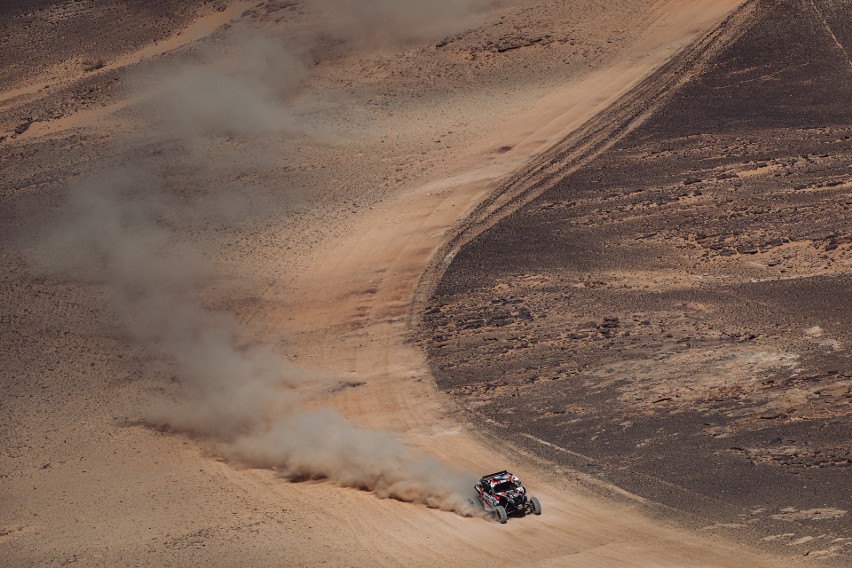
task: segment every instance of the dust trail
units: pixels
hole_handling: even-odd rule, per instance
[[[419,503],[464,514],[473,512],[464,496],[473,484],[472,476],[453,471],[429,457],[410,450],[389,434],[362,429],[328,408],[305,411],[292,387],[329,378],[304,371],[270,348],[245,346],[246,335],[230,313],[205,309],[200,299],[203,288],[215,280],[215,275],[197,247],[181,242],[166,218],[179,205],[157,188],[158,178],[139,169],[118,169],[96,176],[69,190],[66,215],[41,247],[40,264],[52,271],[94,281],[103,287],[123,327],[135,341],[155,349],[159,355],[172,362],[181,387],[178,400],[156,400],[143,412],[146,419],[157,425],[202,436],[212,441],[222,454],[249,466],[275,467],[290,479],[321,479],[377,493],[381,497]]]
[[[326,15],[325,33],[340,41],[344,41],[357,47],[368,47],[439,39],[462,31],[467,28],[477,13],[486,6],[496,4],[495,0],[432,0],[428,2],[420,0],[309,0],[308,4]]]
[[[225,456],[251,466],[275,467],[290,479],[320,479],[369,491],[383,498],[392,498],[470,515],[467,498],[475,476],[450,469],[430,457],[410,450],[390,434],[362,429],[329,408],[304,410],[294,387],[324,378],[298,368],[274,349],[255,345],[231,314],[205,308],[202,298],[217,276],[200,243],[190,242],[187,223],[215,224],[232,212],[230,200],[186,200],[170,193],[164,166],[143,161],[137,168],[106,170],[69,189],[65,216],[44,241],[37,262],[51,272],[96,281],[106,292],[116,315],[130,337],[172,363],[180,387],[175,399],[155,401],[144,415],[153,424],[205,437]],[[182,148],[181,173],[191,184],[244,165],[240,155],[261,146],[262,135],[287,135],[295,122],[288,100],[302,88],[309,71],[296,54],[286,51],[278,41],[243,30],[231,34],[231,56],[183,66],[163,67],[165,88],[143,108],[161,143]],[[421,3],[367,2],[370,16],[356,35],[360,44],[420,37]],[[241,137],[241,149],[228,156],[233,164],[210,159],[210,145],[230,136]],[[355,9],[351,1],[334,2],[343,14]],[[446,5],[467,9],[471,3],[450,2]],[[405,17],[412,21],[390,31]],[[428,34],[441,27],[430,21]],[[327,28],[343,34],[333,21]],[[127,140],[131,147],[142,142]]]
[[[310,479],[323,479],[348,487],[352,487],[376,493],[379,497],[424,504],[430,507],[456,512],[463,515],[472,515],[478,510],[467,498],[475,481],[475,476],[450,469],[429,456],[412,451],[388,433],[361,429],[328,407],[311,411],[281,416],[266,428],[238,438],[220,446],[225,455],[256,466],[278,468],[285,477],[295,480]]]
[[[102,284],[112,307],[124,328],[135,341],[151,346],[173,363],[183,391],[181,402],[154,406],[148,411],[149,417],[179,429],[207,434],[216,437],[231,436],[254,429],[257,415],[270,415],[291,405],[294,397],[279,387],[298,384],[306,375],[270,349],[262,347],[243,348],[244,336],[235,319],[229,313],[205,310],[199,299],[199,293],[215,276],[199,249],[188,243],[178,241],[166,218],[178,206],[158,190],[156,176],[140,169],[118,169],[98,175],[69,190],[67,212],[41,248],[40,263],[50,269]]]

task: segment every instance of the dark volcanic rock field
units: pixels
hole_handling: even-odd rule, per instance
[[[705,71],[692,79],[645,124],[592,163],[564,177],[532,202],[487,230],[457,253],[426,309],[421,331],[438,384],[499,435],[509,435],[513,442],[683,512],[717,530],[730,530],[787,553],[849,561],[852,557],[852,183],[852,1],[796,1],[756,2],[744,35],[719,52]]]

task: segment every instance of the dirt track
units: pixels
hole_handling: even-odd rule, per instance
[[[300,364],[342,374],[350,386],[326,395],[327,402],[361,425],[395,432],[409,445],[457,467],[478,472],[504,467],[516,469],[542,501],[546,513],[501,527],[485,520],[465,518],[322,483],[287,483],[268,470],[248,470],[216,460],[201,442],[149,429],[137,422],[137,404],[162,392],[170,373],[141,346],[128,344],[93,290],[70,282],[54,282],[30,275],[22,253],[29,241],[8,228],[23,223],[21,215],[53,207],[63,182],[51,168],[71,163],[96,164],[110,136],[48,129],[6,139],[3,158],[18,160],[3,195],[13,208],[6,210],[4,308],[16,331],[3,334],[4,350],[13,361],[4,377],[4,439],[10,440],[2,460],[4,517],[0,543],[5,564],[59,564],[76,560],[89,564],[272,564],[431,565],[442,563],[477,566],[521,562],[559,566],[758,566],[775,564],[710,535],[687,532],[647,516],[640,500],[621,493],[622,501],[604,498],[577,481],[578,474],[523,454],[505,455],[473,430],[435,386],[421,351],[408,340],[409,307],[422,272],[455,225],[510,175],[627,92],[686,45],[714,27],[738,2],[656,2],[616,46],[607,48],[606,34],[619,26],[592,7],[574,26],[597,38],[602,55],[584,59],[593,69],[571,75],[564,84],[516,90],[493,105],[507,117],[498,123],[487,109],[471,115],[462,104],[449,119],[443,116],[440,96],[417,108],[432,113],[424,124],[401,102],[390,100],[401,116],[373,127],[375,137],[351,142],[359,150],[374,151],[373,158],[350,159],[351,148],[324,147],[322,157],[337,168],[333,180],[349,175],[356,195],[314,198],[306,212],[228,235],[235,245],[222,262],[258,275],[255,287],[214,303],[231,310],[262,340],[281,347]],[[380,193],[371,184],[396,174],[396,164],[423,154],[413,180],[384,182]],[[434,125],[455,124],[440,150],[420,151],[418,137],[436,134]],[[413,138],[398,137],[394,151],[381,150],[385,136],[407,128]],[[331,84],[353,64],[345,59],[320,79]],[[474,90],[472,106],[496,101]],[[115,119],[122,129],[133,121],[123,115]],[[518,54],[528,64],[542,53]],[[529,2],[528,9],[540,15],[543,7]],[[312,227],[318,218],[329,221],[318,230]],[[319,175],[317,187],[331,180]]]

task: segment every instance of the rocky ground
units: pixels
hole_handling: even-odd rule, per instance
[[[699,527],[729,533],[792,556],[827,557],[844,564],[852,557],[852,377],[852,107],[852,2],[756,1],[742,18],[742,33],[687,82],[640,127],[589,163],[567,171],[546,187],[531,186],[529,204],[492,224],[458,251],[423,311],[422,339],[439,385],[497,435],[684,513]]]

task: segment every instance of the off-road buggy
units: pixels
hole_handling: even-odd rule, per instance
[[[517,476],[504,470],[499,472],[483,476],[475,486],[479,500],[486,511],[492,512],[497,520],[502,524],[506,523],[509,515],[523,516],[530,512],[536,515],[541,515],[541,507],[537,498],[526,494],[526,490]]]

